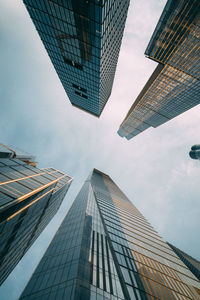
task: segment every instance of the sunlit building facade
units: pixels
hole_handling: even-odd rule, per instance
[[[34,157],[16,148],[10,148],[0,143],[0,242],[0,286],[40,234],[57,212],[63,200],[72,181],[71,177],[53,168],[40,169],[36,167],[36,163]]]
[[[130,139],[150,127],[155,128],[197,105],[200,104],[200,10],[200,2],[197,0],[183,0],[179,1],[173,0],[168,0],[163,12],[147,48],[144,54],[149,58],[159,63],[159,64],[132,106],[127,115],[122,123],[118,132],[120,136]]]
[[[124,299],[129,300],[140,299],[199,299],[200,283],[173,251],[117,186],[108,175],[94,169],[84,184],[57,232],[19,299],[68,299],[72,300],[89,299],[95,300],[104,299]]]
[[[125,24],[130,0],[94,0],[90,1],[82,0],[56,0],[52,1],[42,0],[35,1],[29,0],[23,0],[50,58],[66,92],[72,104],[96,116],[100,115],[111,93],[119,53]]]
[[[196,259],[192,257],[183,251],[173,245],[169,243],[168,244],[178,256],[185,264],[194,275],[200,280],[200,262]]]

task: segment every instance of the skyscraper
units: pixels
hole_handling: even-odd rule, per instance
[[[0,242],[0,285],[4,281],[30,247],[50,221],[56,213],[62,202],[72,181],[71,177],[53,168],[40,169],[36,167],[34,157],[18,149],[10,148],[3,144],[0,144]]]
[[[194,145],[191,147],[191,151],[189,152],[189,156],[193,159],[199,159],[200,161],[200,145]]]
[[[186,111],[200,103],[200,61],[199,57],[200,33],[200,2],[197,0],[168,0],[147,48],[144,54],[148,57],[159,63],[155,70],[127,114],[118,131],[120,136],[130,139],[150,127],[157,127]]]
[[[164,241],[136,208],[116,185],[108,175],[94,169],[84,184],[65,218],[19,299],[85,299],[127,299],[198,299],[200,291],[200,283],[173,251]]]
[[[200,280],[200,262],[196,259],[187,254],[183,251],[179,249],[173,245],[169,243],[167,243],[174,251],[178,256],[185,264],[194,275]]]
[[[73,105],[86,111],[96,116],[100,115],[111,93],[119,53],[128,10],[130,0],[89,0],[67,0],[69,1],[59,0],[50,1],[44,0],[35,1],[29,0],[23,0],[44,45],[68,96]]]

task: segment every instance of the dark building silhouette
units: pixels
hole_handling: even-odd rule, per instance
[[[111,93],[118,58],[126,19],[130,0],[70,0],[66,1],[58,0],[51,1],[43,0],[36,1],[28,0],[24,0],[25,5],[45,47],[72,105],[82,109],[96,116],[100,115]]]
[[[36,163],[34,157],[18,149],[10,148],[3,144],[0,144],[0,242],[0,283],[1,285],[20,260],[40,234],[56,213],[62,202],[72,181],[71,177],[53,168],[40,169],[36,167]]]
[[[185,265],[117,186],[108,175],[94,169],[84,184],[57,232],[19,299],[68,299],[73,300],[86,299],[124,299],[128,300],[141,299],[198,299],[198,291],[200,291],[200,283]]]
[[[200,4],[199,0],[168,0],[160,19],[156,27],[145,53],[147,57],[159,63],[155,70],[127,114],[117,133],[122,137],[126,137],[128,140],[150,127],[157,127],[170,120],[200,103],[200,57],[199,53],[200,41]]]
[[[189,152],[189,156],[193,159],[199,159],[200,161],[200,145],[195,145],[191,147],[191,151]]]
[[[178,256],[185,264],[196,277],[200,280],[200,262],[196,259],[187,254],[178,248],[173,245],[169,243],[167,243],[173,250]]]

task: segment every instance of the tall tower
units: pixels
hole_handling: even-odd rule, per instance
[[[118,58],[126,19],[130,0],[66,0],[68,1],[60,0],[51,1],[45,0],[36,1],[28,0],[23,0],[25,5],[45,47],[72,105],[84,110],[96,116],[100,115],[111,93]]]
[[[53,168],[40,169],[36,167],[34,157],[20,150],[12,149],[0,143],[0,242],[0,286],[23,256],[57,212],[63,200],[72,181],[71,177]]]
[[[149,79],[141,92],[133,104],[119,128],[118,133],[121,137],[126,137],[128,140],[139,134],[150,127],[156,128],[200,103],[200,60],[199,56],[200,38],[200,4],[199,0],[168,0],[147,48],[144,54],[149,58],[157,62],[158,65]]]
[[[172,250],[164,241],[112,180],[108,175],[94,169],[84,184],[65,218],[22,294],[20,299],[81,299],[124,299],[128,300],[139,299],[198,299],[200,290],[200,283]]]

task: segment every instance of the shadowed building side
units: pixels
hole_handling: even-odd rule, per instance
[[[41,0],[37,1],[27,0],[23,0],[24,3],[45,47],[65,90],[73,106],[77,107],[96,116],[100,115],[111,93],[118,58],[126,19],[130,0],[108,0],[94,0],[90,1],[84,0],[54,1]]]
[[[167,243],[173,250],[178,256],[185,264],[190,270],[197,278],[199,281],[200,279],[200,262],[196,259],[187,254],[178,248],[173,245],[169,243]]]
[[[0,283],[1,285],[40,234],[48,224],[58,210],[63,200],[72,181],[71,177],[53,168],[40,169],[36,167],[34,157],[16,148],[10,148],[0,143],[0,241]]]

